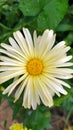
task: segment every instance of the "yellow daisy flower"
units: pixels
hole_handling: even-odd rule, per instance
[[[0,61],[0,84],[1,84],[13,78],[14,78],[14,82],[9,85],[4,91],[3,94],[7,94],[7,92],[9,96],[14,90],[15,89],[16,90],[15,95],[15,101],[17,101],[24,90],[23,97],[23,103],[22,105],[26,108],[31,108],[36,109],[37,107],[37,105],[39,105],[41,101],[45,106],[49,106],[49,107],[53,106],[53,98],[54,94],[58,94],[56,95],[60,96],[60,93],[66,95],[67,93],[67,91],[63,88],[64,86],[70,88],[70,85],[63,81],[63,80],[72,78],[71,72],[72,74],[73,72],[73,70],[68,68],[68,67],[73,65],[73,63],[69,62],[69,60],[73,57],[71,56],[67,56],[67,51],[69,51],[70,47],[66,47],[65,42],[66,41],[62,41],[58,43],[58,44],[54,46],[55,40],[55,35],[53,31],[54,30],[45,30],[42,36],[37,36],[37,34],[35,30],[33,34],[33,40],[30,33],[28,29],[24,28],[23,29],[23,34],[19,31],[17,31],[13,33],[14,39],[10,37],[9,39],[10,45],[9,45],[2,43],[1,42],[0,54],[1,52]],[[17,90],[16,88],[17,86]]]
[[[69,126],[70,127],[63,129],[66,130],[73,130],[73,127]]]
[[[23,127],[23,124],[17,123],[13,124],[10,128],[10,130],[33,130],[31,129],[27,129],[27,127]]]

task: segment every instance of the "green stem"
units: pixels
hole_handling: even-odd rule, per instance
[[[5,25],[1,23],[0,22],[0,27],[1,27],[7,30],[11,30],[11,28],[10,28]]]
[[[73,110],[73,106],[68,113],[67,117],[66,118],[67,123],[69,119]]]

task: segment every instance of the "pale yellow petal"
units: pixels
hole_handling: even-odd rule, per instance
[[[24,70],[17,71],[13,70],[15,71],[7,71],[0,73],[0,84],[1,84],[11,79],[11,78],[15,78],[13,77],[18,76],[24,74]]]

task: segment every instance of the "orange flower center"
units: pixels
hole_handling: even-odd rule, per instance
[[[31,59],[27,64],[27,70],[30,75],[36,76],[41,74],[43,70],[43,62],[39,59],[33,58],[35,59]]]

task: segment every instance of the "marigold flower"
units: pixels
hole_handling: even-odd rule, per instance
[[[26,128],[28,127],[23,127],[23,125],[24,124],[17,123],[13,124],[10,128],[10,130],[33,130],[31,129]]]
[[[43,34],[42,36],[37,36],[37,34],[35,30],[33,34],[33,40],[30,33],[28,29],[24,28],[23,29],[23,34],[19,31],[17,31],[13,33],[14,39],[11,37],[9,39],[10,45],[4,44],[6,43],[1,43],[0,54],[1,52],[0,61],[0,84],[1,84],[13,78],[15,79],[13,83],[12,83],[4,90],[3,94],[7,94],[8,92],[8,96],[15,90],[16,90],[15,95],[15,101],[17,101],[21,95],[24,90],[23,97],[23,103],[22,105],[26,108],[31,108],[36,109],[37,107],[37,105],[39,105],[41,101],[45,106],[49,106],[49,107],[53,106],[53,98],[54,94],[58,94],[56,95],[60,96],[60,93],[66,95],[67,93],[67,91],[63,88],[65,87],[70,88],[70,85],[65,82],[64,80],[72,78],[73,69],[69,69],[68,67],[73,65],[73,63],[69,62],[69,60],[73,57],[71,56],[67,56],[66,52],[67,53],[70,49],[70,46],[66,47],[65,42],[66,41],[62,41],[58,43],[58,44],[54,46],[55,40],[55,36],[56,36],[53,31],[54,30],[50,30],[46,29]],[[17,86],[17,90],[16,88]]]
[[[70,127],[63,129],[66,130],[73,130],[73,127],[69,126]]]

